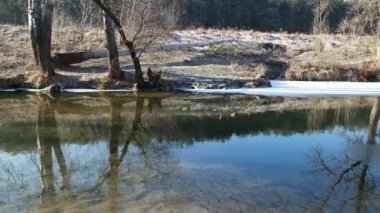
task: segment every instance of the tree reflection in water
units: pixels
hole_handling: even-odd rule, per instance
[[[110,99],[110,109],[111,121],[109,137],[109,172],[107,176],[108,180],[108,196],[110,199],[108,200],[109,208],[108,208],[110,212],[117,212],[118,182],[119,184],[119,166],[123,161],[125,157],[128,153],[128,149],[132,141],[135,141],[139,144],[136,140],[136,136],[141,124],[141,120],[144,103],[144,99],[137,99],[136,104],[135,117],[133,123],[132,128],[122,148],[120,158],[119,155],[119,143],[121,136],[121,132],[123,129],[123,121],[121,115],[122,108],[125,101],[118,99]],[[147,159],[146,155],[143,150],[143,157]],[[145,161],[148,162],[148,160]]]
[[[59,168],[60,173],[62,178],[62,188],[65,193],[69,189],[70,177],[67,169],[66,162],[60,143],[56,119],[55,115],[56,113],[54,105],[55,105],[55,101],[48,97],[38,96],[38,100],[37,109],[38,109],[36,127],[37,143],[40,159],[40,167],[39,169],[42,188],[41,197],[41,202],[42,206],[47,205],[52,205],[50,202],[54,201],[54,199],[49,199],[54,196],[56,192],[55,187],[55,179],[53,169],[53,152],[54,152]]]
[[[316,199],[320,201],[320,210],[325,211],[335,194],[339,194],[341,189],[352,184],[356,185],[356,193],[352,196],[342,201],[339,208],[343,211],[346,206],[349,202],[354,202],[355,210],[357,212],[367,212],[368,210],[369,199],[380,199],[375,193],[377,182],[369,175],[370,167],[369,162],[373,154],[373,147],[376,143],[377,132],[380,113],[380,98],[375,98],[374,103],[369,118],[368,136],[366,142],[359,138],[351,139],[350,137],[348,140],[353,143],[358,144],[366,144],[366,150],[361,159],[352,159],[349,155],[345,154],[342,158],[335,157],[335,156],[327,160],[323,155],[322,150],[316,149],[311,158],[313,164],[317,166],[318,170],[331,177],[335,181],[330,185],[329,185],[327,193],[322,198]]]
[[[150,139],[142,125],[142,117],[145,100],[144,98],[135,98],[135,109],[134,116],[130,130],[125,131],[125,121],[122,117],[122,110],[125,103],[131,102],[131,99],[122,99],[109,97],[107,99],[109,103],[109,122],[110,122],[108,135],[109,143],[108,170],[100,176],[95,186],[83,191],[77,193],[82,193],[96,194],[103,188],[106,182],[108,192],[103,201],[97,201],[106,203],[106,210],[114,213],[118,211],[119,184],[121,184],[119,168],[128,154],[129,149],[132,143],[139,151],[141,160],[149,170],[153,170],[150,160],[150,155],[154,155],[160,152],[165,153],[165,146],[153,150],[157,153],[150,152]],[[70,188],[70,172],[67,171],[66,161],[60,144],[56,118],[56,113],[70,114],[74,112],[58,106],[54,99],[39,96],[37,103],[38,112],[37,115],[37,140],[40,159],[40,176],[42,185],[41,200],[41,209],[51,206],[61,206],[65,204],[53,203],[52,202],[57,194],[54,186],[58,179],[54,176],[53,167],[53,151],[54,151],[62,178],[62,188],[66,193],[65,202],[71,201],[71,205],[76,202],[72,198],[78,196],[72,191],[68,191]],[[148,110],[151,114],[154,107],[161,107],[161,98],[149,99],[148,106]],[[90,110],[87,106],[66,101],[65,105],[72,109]]]
[[[118,97],[102,95],[83,97],[67,96],[63,99],[52,99],[40,96],[36,100],[37,104],[37,122],[33,121],[32,133],[37,135],[38,149],[34,145],[23,149],[27,154],[31,150],[38,150],[39,155],[36,155],[39,173],[35,171],[29,172],[34,179],[38,190],[32,190],[31,195],[40,194],[41,199],[37,209],[43,211],[102,211],[117,212],[127,208],[133,211],[195,209],[201,211],[220,212],[274,210],[287,210],[296,212],[305,200],[303,196],[307,190],[321,190],[300,180],[305,177],[298,173],[311,167],[295,159],[304,159],[305,150],[297,135],[322,137],[332,135],[339,138],[340,134],[327,132],[335,128],[345,127],[360,130],[367,128],[368,118],[363,118],[363,114],[367,116],[369,107],[354,109],[355,113],[350,113],[350,120],[356,123],[342,122],[342,116],[337,116],[334,109],[315,110],[312,119],[308,119],[309,110],[287,110],[283,112],[271,111],[238,115],[211,113],[210,108],[205,109],[213,100],[207,99],[205,104],[198,96],[193,103],[189,97],[181,99],[182,105],[175,105],[179,99],[167,99],[136,96]],[[371,164],[366,159],[343,156],[332,161],[320,152],[314,153],[314,164],[329,177],[322,179],[330,184],[318,196],[318,208],[323,211],[332,209],[336,210],[336,202],[342,197],[339,191],[344,186],[350,186],[350,190],[342,190],[351,196],[344,201],[359,212],[368,207],[369,199],[373,199],[375,180],[370,177]],[[379,99],[371,112],[368,144],[375,144],[378,117]],[[286,155],[272,158],[271,154],[278,153],[281,148],[298,149],[295,153],[299,158]],[[369,147],[367,155],[368,160],[374,154]],[[263,143],[259,140],[273,140],[273,144]],[[290,140],[295,143],[279,143],[279,140]],[[314,178],[305,180],[314,183],[320,181]],[[284,165],[282,161],[290,158],[289,165]],[[271,149],[263,155],[264,147]],[[312,212],[316,207],[308,203]],[[282,166],[290,171],[280,171]],[[348,135],[353,131],[344,129]],[[317,120],[320,113],[324,116]],[[288,177],[295,178],[290,182]]]

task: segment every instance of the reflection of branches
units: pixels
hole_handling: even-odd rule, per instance
[[[323,158],[321,149],[316,149],[315,153],[312,158],[312,162],[313,162],[323,171],[332,176],[335,180],[329,188],[329,190],[322,200],[321,209],[325,208],[327,204],[331,198],[332,194],[336,191],[337,187],[342,184],[343,180],[345,180],[348,182],[356,182],[356,188],[357,192],[354,197],[348,200],[352,200],[356,199],[356,208],[357,212],[361,212],[364,207],[364,199],[368,192],[375,189],[370,187],[370,185],[366,185],[369,168],[369,165],[367,165],[365,160],[358,160],[352,161],[348,155],[344,155],[343,159],[334,161],[338,163],[338,165],[342,164],[343,165],[349,164],[339,173],[333,172],[337,169],[332,169],[326,162]],[[369,117],[369,127],[367,145],[372,145],[376,143],[375,139],[377,131],[377,127],[380,115],[380,98],[376,98],[373,108]],[[350,142],[364,144],[363,137],[357,137],[357,136],[353,139],[348,138]],[[354,175],[352,177],[346,178],[351,171]],[[347,200],[343,202],[343,206],[349,201]],[[358,168],[357,172],[354,171]],[[367,155],[371,155],[368,152]]]
[[[144,103],[144,99],[138,99],[137,98],[136,103],[135,115],[132,127],[128,137],[127,138],[125,142],[122,151],[119,160],[120,165],[127,154],[129,145],[132,141],[136,140],[136,136],[141,124],[141,121]]]
[[[348,126],[352,120],[356,115],[356,111],[353,103],[352,102],[357,99],[344,98],[334,111],[334,118],[330,113],[327,106],[330,104],[326,104],[330,101],[327,99],[317,99],[313,100],[313,106],[308,112],[307,120],[308,128],[311,130],[315,130],[320,129],[322,125],[331,119],[334,120],[335,124],[339,124],[342,123]]]
[[[40,169],[40,174],[42,186],[42,193],[50,192],[54,192],[54,183],[53,160],[53,150],[56,157],[62,178],[62,188],[66,189],[68,187],[70,179],[69,172],[68,174],[66,163],[59,139],[58,132],[57,124],[55,114],[56,113],[54,101],[48,98],[40,97],[38,104],[37,123],[36,133],[37,137],[37,143],[39,151],[41,168]]]
[[[112,97],[108,99],[110,104],[109,113],[110,117],[109,130],[109,157],[107,163],[100,163],[102,169],[97,170],[98,175],[89,180],[94,182],[79,193],[90,193],[103,191],[104,187],[108,185],[108,192],[112,194],[117,187],[115,184],[120,183],[120,179],[127,177],[137,177],[134,175],[145,175],[145,171],[149,173],[149,178],[151,177],[152,167],[156,167],[161,170],[160,166],[166,166],[171,163],[157,163],[157,159],[160,159],[170,152],[167,151],[170,145],[162,142],[151,144],[151,136],[146,125],[149,120],[143,120],[144,106],[147,98],[135,98],[132,104],[135,105],[134,115],[124,114],[131,119],[125,120],[123,116],[123,107],[130,107],[126,103],[131,102],[131,98],[119,97]],[[71,104],[67,100],[62,107],[60,99],[56,102],[40,103],[38,110],[37,131],[40,142],[40,147],[48,152],[40,155],[41,159],[31,158],[37,167],[41,167],[41,174],[43,174],[43,169],[49,172],[40,179],[54,181],[53,186],[49,185],[51,189],[56,188],[55,184],[56,178],[51,167],[52,161],[57,162],[62,176],[66,178],[68,168],[72,172],[71,159],[66,164],[63,154],[68,154],[61,149],[59,142],[59,133],[56,129],[55,116],[58,115],[58,111],[62,113],[69,113],[70,115],[81,114],[82,111],[75,111],[70,107],[85,106],[86,114],[98,112],[93,110],[99,105],[93,106],[79,102]],[[131,168],[130,173],[122,176],[120,173],[125,171],[121,169],[121,164],[127,160],[127,155],[138,154],[137,161],[130,161]],[[161,105],[160,99],[156,98],[148,101],[151,109],[155,109]],[[40,166],[39,160],[47,162],[44,166]],[[85,125],[78,126],[84,129],[90,127]],[[133,173],[134,168],[139,168]],[[53,158],[54,152],[57,157]],[[102,106],[102,113],[105,108]],[[52,196],[49,193],[45,196]],[[131,151],[132,144],[134,146]]]
[[[149,98],[148,107],[148,112],[151,113],[152,113],[154,106],[157,106],[158,108],[162,108],[162,104],[161,103],[162,99],[160,98]]]
[[[338,186],[342,185],[343,183],[347,183],[355,182],[359,180],[363,183],[365,180],[367,172],[358,175],[356,171],[357,168],[361,168],[362,165],[365,166],[361,160],[353,161],[346,155],[341,159],[333,157],[327,161],[324,158],[323,153],[321,149],[315,149],[313,156],[309,158],[313,164],[319,168],[318,170],[325,173],[330,176],[334,179],[333,183],[328,186],[328,190],[326,194],[321,198],[320,208],[321,212],[327,205],[331,199],[333,194],[337,191]],[[342,201],[341,209],[350,200],[357,198],[359,196],[355,196],[355,197]],[[348,165],[346,166],[341,166],[344,168],[338,173],[339,167],[333,166],[332,161],[337,165]],[[365,191],[365,189],[358,187],[358,191]],[[354,176],[348,176],[351,172]]]
[[[7,175],[7,182],[11,183],[15,185],[21,185],[23,188],[24,184],[24,173],[21,171],[16,171],[15,167],[12,162],[5,162],[4,160],[0,159],[0,168],[3,172],[3,173]]]
[[[322,109],[317,105],[315,105],[316,107],[311,109],[309,112],[308,119],[308,125],[310,130],[315,130],[320,128],[320,127],[326,119],[326,110]]]
[[[111,113],[111,122],[110,137],[110,152],[109,167],[108,171],[106,171],[104,175],[100,177],[96,185],[92,189],[86,190],[89,192],[94,192],[98,190],[109,178],[112,178],[117,175],[118,168],[121,164],[128,153],[129,147],[132,141],[136,140],[136,136],[141,124],[141,120],[143,109],[144,103],[144,99],[137,99],[136,102],[135,116],[131,130],[125,142],[121,151],[120,157],[117,158],[119,142],[118,141],[120,137],[120,132],[122,128],[121,123],[121,109],[124,102],[115,101],[111,99],[110,101]]]
[[[343,122],[346,126],[349,125],[352,120],[353,116],[354,118],[356,114],[356,111],[354,105],[352,104],[353,100],[354,99],[349,98],[345,98],[344,100],[343,98],[343,103],[338,105],[338,109],[337,107],[335,118],[336,116],[336,123]]]
[[[40,140],[41,148],[51,150],[42,155],[36,155],[42,159],[31,156],[32,162],[43,171],[40,160],[54,163],[54,168],[59,166],[58,173],[48,166],[44,166],[45,171],[52,171],[42,179],[54,180],[52,193],[41,193],[42,208],[48,207],[48,200],[51,199],[54,205],[64,206],[66,202],[75,202],[76,195],[94,196],[106,205],[111,204],[107,209],[117,206],[118,195],[124,188],[120,184],[129,184],[125,187],[130,187],[130,182],[139,181],[148,181],[157,176],[158,171],[164,171],[162,174],[173,168],[172,158],[169,156],[171,152],[168,151],[172,144],[163,142],[159,140],[155,143],[151,143],[151,135],[149,130],[151,120],[147,119],[143,117],[148,98],[116,98],[112,97],[107,101],[115,101],[108,109],[107,113],[103,113],[106,108],[101,104],[102,118],[110,116],[110,123],[104,124],[109,128],[106,134],[109,138],[107,149],[109,154],[101,156],[102,160],[90,165],[86,163],[82,165],[83,160],[88,161],[91,155],[98,156],[98,151],[91,153],[86,153],[83,157],[81,149],[82,145],[72,147],[71,145],[60,147],[58,141],[55,136],[54,116],[58,115],[58,108],[53,108],[56,106],[62,108],[59,112],[70,113],[71,117],[65,119],[73,119],[75,114],[75,121],[81,120],[77,115],[81,115],[81,111],[70,109],[72,105],[67,103],[63,105],[52,103],[39,107],[38,127],[36,129]],[[79,186],[71,192],[67,193],[57,188],[57,175],[60,171],[63,176],[68,176],[64,173],[68,168],[72,173],[73,169],[71,165],[74,158],[79,169],[77,173],[71,180],[71,185]],[[99,113],[100,110],[95,111],[94,108],[99,109],[99,105],[93,106],[87,103],[86,110]],[[149,101],[154,111],[160,105],[159,100]],[[81,155],[82,159],[77,159],[69,152],[71,150]],[[89,172],[88,174],[93,176],[81,176],[81,171]],[[89,127],[85,125],[78,125],[81,131]],[[106,145],[102,142],[98,144],[102,148]],[[58,197],[59,193],[63,194],[62,199]],[[63,157],[66,157],[68,161],[64,163]],[[92,148],[93,146],[86,146],[84,148]],[[59,178],[59,184],[61,187],[61,178]],[[127,121],[123,116],[129,117]],[[124,113],[123,109],[129,109]],[[77,128],[72,126],[72,124],[69,128]],[[60,139],[63,135],[58,135]],[[82,140],[84,135],[80,135]],[[104,153],[104,148],[100,153]],[[59,156],[55,158],[54,154]],[[69,123],[62,123],[66,125]]]
[[[356,162],[352,164],[347,168],[342,171],[338,176],[337,181],[336,179],[335,183],[330,186],[330,190],[327,194],[325,198],[322,203],[322,207],[325,207],[328,201],[329,201],[332,194],[335,190],[337,186],[341,183],[345,175],[347,175],[350,171],[354,172],[352,171],[357,167],[361,165],[361,161],[356,161]]]
[[[37,154],[36,152],[32,152],[30,155],[30,159],[32,163],[35,167],[38,172],[40,172],[40,167],[38,163]]]
[[[349,136],[344,132],[341,134],[343,138],[344,137],[346,143],[349,144],[362,144],[362,143],[364,140],[364,138],[362,134],[362,131],[358,130],[353,130],[350,134]]]
[[[311,163],[316,164],[316,166],[318,166],[320,171],[324,171],[328,173],[330,175],[334,176],[337,174],[332,170],[334,169],[330,169],[323,158],[322,153],[323,155],[323,150],[320,148],[316,149],[315,150],[313,153],[313,157],[312,155],[309,160],[310,160]]]
[[[141,153],[141,157],[142,157],[144,161],[146,166],[150,169],[152,169],[148,154],[147,153],[143,144],[139,143],[137,143],[137,145]]]

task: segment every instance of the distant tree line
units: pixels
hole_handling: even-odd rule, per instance
[[[27,1],[23,0],[0,0],[0,23],[3,24],[27,24]]]
[[[279,31],[281,30],[289,32],[311,32],[313,23],[314,13],[314,9],[320,0],[171,0],[178,2],[181,15],[178,23],[180,27],[198,27],[227,28],[254,29],[262,31]],[[95,6],[90,6],[92,1],[82,0],[66,0],[58,3],[58,8],[66,17],[76,22],[101,23],[102,18],[101,14]],[[26,11],[27,5],[27,1],[21,0],[0,0],[0,23],[23,24],[27,24],[27,15]],[[349,13],[351,5],[347,0],[331,0],[331,11],[328,17],[328,23],[332,31],[336,31],[340,23]],[[121,4],[112,7],[122,14],[122,9],[126,6]],[[119,1],[114,1],[116,5]]]
[[[183,2],[181,24],[183,26],[199,26],[206,27],[227,28],[254,29],[262,31],[277,31],[281,30],[291,32],[310,32],[312,28],[314,15],[314,9],[320,0],[186,0]],[[331,5],[332,9],[329,15],[328,20],[331,29],[337,29],[338,26],[342,19],[344,19],[349,9],[349,3],[344,0],[331,0]]]

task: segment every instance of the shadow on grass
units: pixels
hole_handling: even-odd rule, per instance
[[[77,73],[107,73],[108,69],[106,65],[102,66],[89,66],[83,67],[72,65],[68,66],[61,66],[60,65],[59,70],[66,72]]]

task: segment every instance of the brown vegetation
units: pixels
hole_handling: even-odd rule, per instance
[[[377,59],[376,40],[376,36],[368,36],[320,35],[316,35],[313,42],[312,42],[310,51],[304,52],[294,57],[294,60],[290,63],[290,67],[286,73],[286,79],[291,80],[322,81],[379,81],[380,65]]]
[[[238,80],[236,79],[251,80],[259,78],[275,79],[284,77],[289,80],[327,80],[350,81],[376,81],[378,77],[379,65],[377,61],[376,36],[368,36],[330,35],[278,34],[249,31],[199,29],[195,30],[175,31],[164,39],[158,40],[160,45],[147,48],[140,58],[142,62],[142,70],[161,70],[163,78],[172,81],[167,88],[173,84],[190,83],[186,85],[198,85],[203,82],[211,81]],[[126,83],[107,79],[107,59],[103,58],[90,60],[74,65],[55,68],[58,76],[54,78],[64,87],[79,88],[116,88],[132,86],[134,79],[134,70],[129,56],[120,56],[121,68],[128,78]],[[7,25],[1,25],[0,35],[5,42],[0,44],[0,78],[21,74],[28,78],[36,73],[31,61],[31,50],[28,38],[28,31],[26,27]],[[75,51],[102,50],[104,41],[102,30],[95,28],[84,28],[84,40],[80,41],[79,31],[74,27],[59,28],[53,35],[53,54],[57,52]],[[69,31],[73,32],[62,37],[59,32]],[[37,86],[47,86],[37,82]],[[120,51],[125,50],[119,46]],[[111,86],[113,82],[116,86]]]

